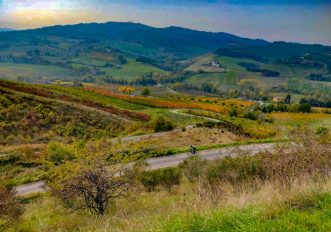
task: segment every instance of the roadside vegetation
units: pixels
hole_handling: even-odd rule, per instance
[[[109,22],[49,27],[39,29],[0,33],[0,231],[212,231],[331,231],[331,134],[331,71],[330,48],[326,46],[246,39],[221,33],[209,33],[173,27],[159,29],[136,23],[119,23]],[[46,191],[28,195],[21,190],[43,183],[47,186]],[[178,166],[172,166],[172,154],[176,160],[191,156]],[[255,154],[257,144],[270,150]],[[213,156],[215,160],[204,160]],[[158,167],[153,161],[162,163]],[[165,159],[169,164],[162,166]]]
[[[222,230],[227,231],[312,231],[329,231],[331,227],[329,220],[331,199],[330,190],[330,134],[318,135],[310,131],[296,132],[293,142],[279,144],[274,150],[251,156],[243,150],[241,156],[211,161],[202,160],[199,156],[193,156],[177,167],[150,171],[145,162],[139,162],[129,169],[120,164],[121,157],[114,156],[110,159],[102,153],[92,156],[87,153],[75,152],[76,158],[53,168],[49,176],[51,193],[22,198],[12,197],[7,198],[13,208],[13,213],[1,211],[1,228],[10,231],[18,230],[36,231],[51,231],[55,230],[68,231],[85,231],[89,230],[98,231],[109,229],[117,231],[206,231]],[[81,198],[89,191],[104,200]],[[115,186],[122,186],[123,188],[111,189]],[[3,194],[11,194],[6,189]]]

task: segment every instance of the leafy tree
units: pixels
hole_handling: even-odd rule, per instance
[[[119,63],[119,64],[124,65],[122,64],[127,64],[128,63],[124,56],[122,55],[120,55],[118,59]]]
[[[50,143],[49,143],[46,150],[47,158],[50,161],[55,162],[62,163],[67,160],[73,160],[75,157],[75,155],[66,147],[57,142],[52,142]]]
[[[173,129],[174,127],[170,121],[163,118],[163,117],[159,117],[154,121],[153,126],[155,132],[168,131]]]
[[[243,79],[238,83],[239,85],[239,90],[242,96],[246,98],[256,98],[259,96],[260,92],[260,88],[257,81],[252,79]]]
[[[145,88],[143,89],[141,94],[146,97],[150,95],[150,91],[151,92],[149,88]]]
[[[236,108],[232,108],[232,109],[229,114],[230,117],[234,117],[238,116],[238,113]]]
[[[291,94],[287,94],[287,95],[284,101],[285,104],[290,104],[291,102]]]
[[[299,105],[299,112],[306,113],[310,113],[311,111],[311,105],[308,103],[303,103]]]
[[[213,84],[209,83],[203,83],[201,87],[201,90],[206,91],[204,92],[212,93],[216,92],[216,89]]]
[[[124,94],[128,94],[128,95],[132,94],[135,90],[133,87],[127,86],[122,86],[119,88],[119,92],[120,91]]]

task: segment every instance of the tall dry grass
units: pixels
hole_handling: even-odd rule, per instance
[[[277,219],[281,213],[287,210],[319,210],[319,201],[324,194],[331,194],[331,180],[330,175],[331,165],[330,161],[331,151],[329,138],[317,136],[309,132],[304,133],[296,135],[294,142],[276,147],[272,152],[251,156],[224,159],[210,162],[197,160],[189,161],[181,167],[185,175],[193,178],[183,177],[180,185],[175,187],[173,191],[169,192],[159,188],[152,192],[146,192],[142,186],[137,185],[136,193],[134,201],[121,200],[116,202],[115,210],[110,212],[103,216],[96,216],[77,214],[64,209],[48,198],[42,199],[30,206],[31,210],[25,213],[22,228],[39,228],[39,231],[164,231],[163,223],[170,225],[177,216],[184,221],[197,215],[208,215],[212,212],[222,212],[223,217],[228,212],[239,212],[243,211],[255,215],[255,208],[259,213],[263,212],[263,220],[269,220]],[[35,215],[39,216],[37,221]]]

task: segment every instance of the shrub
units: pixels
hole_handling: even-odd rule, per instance
[[[65,206],[75,210],[89,210],[90,213],[104,215],[109,205],[119,198],[125,198],[129,197],[132,186],[132,178],[123,167],[118,168],[106,166],[105,164],[100,161],[94,162],[92,159],[93,164],[83,165],[85,164],[80,164],[76,170],[69,170],[74,173],[68,175],[64,175],[55,183],[51,185],[53,195],[59,198],[63,202]]]
[[[298,110],[300,111],[298,112],[306,113],[310,113],[311,111],[311,105],[308,103],[304,103],[300,104]]]
[[[323,178],[329,175],[331,168],[331,156],[330,141],[323,143],[313,136],[310,132],[305,131],[299,135],[295,142],[288,144],[288,146],[279,146],[275,148],[271,154],[263,154],[262,165],[266,173],[268,179],[278,182],[285,185],[290,184],[295,180],[303,180],[306,178]]]
[[[146,97],[150,95],[150,91],[151,92],[149,88],[144,88],[141,93],[142,95]]]
[[[294,113],[300,112],[299,111],[299,109],[300,105],[298,104],[292,104],[289,106],[289,110],[287,111]]]
[[[171,191],[174,185],[179,185],[180,183],[181,172],[179,168],[171,168],[171,167],[169,168],[161,169],[160,183],[167,191]]]
[[[157,170],[155,171],[143,171],[140,175],[139,179],[148,192],[154,191],[157,185],[159,185],[160,180],[159,171]]]
[[[153,123],[153,128],[155,132],[168,131],[173,129],[174,127],[172,123],[168,120],[167,120],[162,117],[158,117]]]
[[[63,145],[57,142],[52,142],[50,143],[49,143],[46,150],[47,158],[50,161],[55,162],[62,163],[67,160],[71,160],[75,159],[75,156],[70,149],[69,149]]]
[[[258,179],[262,180],[266,179],[265,172],[261,164],[261,159],[258,157],[247,156],[238,157],[234,158],[230,157],[227,157],[221,160],[216,161],[212,163],[206,168],[205,175],[206,181],[212,186],[221,182],[229,183],[235,186],[240,183],[252,181]]]
[[[237,110],[234,108],[233,107],[229,114],[230,117],[234,117],[238,116]]]
[[[14,191],[8,189],[2,186],[0,186],[0,218],[7,220],[14,220],[19,218],[23,212],[23,208],[21,204],[16,197]]]
[[[201,160],[202,159],[198,156],[192,156],[184,161],[180,166],[182,170],[183,174],[191,183],[196,181],[201,178],[205,170],[206,164],[207,166],[207,161]]]
[[[257,120],[258,118],[258,112],[256,112],[251,110],[249,111],[244,114],[244,118],[246,118],[252,120]]]
[[[317,127],[316,134],[323,135],[328,135],[329,133],[329,129],[325,127],[319,127],[318,129]]]
[[[143,171],[141,174],[139,179],[147,191],[154,191],[157,186],[163,186],[167,191],[171,191],[174,185],[179,185],[180,183],[181,171],[179,168],[175,167],[168,167],[170,168],[158,169],[160,170],[147,171]]]

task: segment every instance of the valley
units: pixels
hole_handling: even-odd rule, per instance
[[[331,190],[330,186],[331,96],[331,46],[268,41],[244,38],[230,34],[199,31],[178,27],[157,28],[137,23],[107,22],[45,27],[37,29],[4,31],[0,35],[0,231],[280,231],[330,231]]]

